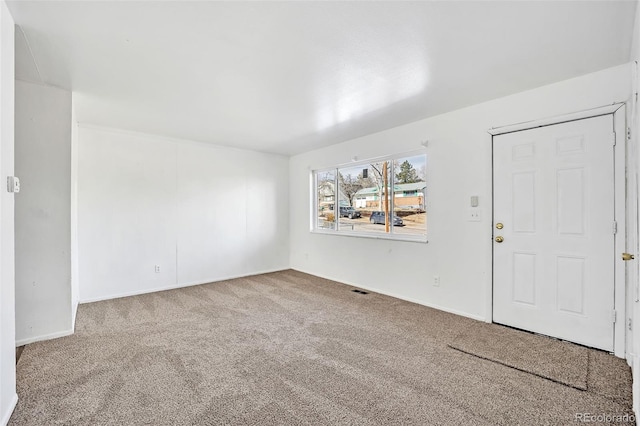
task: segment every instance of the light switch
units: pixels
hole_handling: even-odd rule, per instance
[[[20,183],[19,178],[18,178],[14,176],[8,176],[7,179],[7,191],[10,193],[16,193],[20,192]]]
[[[471,207],[478,207],[479,203],[479,197],[474,195],[470,197],[470,201]]]

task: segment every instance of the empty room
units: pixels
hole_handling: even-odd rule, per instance
[[[640,404],[640,106],[640,0],[572,1],[144,1],[0,0],[0,425],[391,425],[635,424]]]

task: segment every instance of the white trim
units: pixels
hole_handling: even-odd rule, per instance
[[[309,232],[316,234],[333,235],[363,238],[402,241],[428,244],[428,240],[426,235],[397,234],[393,234],[381,233],[377,234],[372,232],[367,233],[363,232],[338,231],[317,229],[313,229]]]
[[[183,288],[199,285],[214,283],[234,279],[249,277],[264,274],[283,271],[290,269],[289,267],[278,268],[253,272],[245,274],[222,277],[218,277],[213,279],[202,281],[196,281],[172,285],[163,287],[146,289],[112,295],[86,299],[81,299],[79,303],[84,304],[108,300],[139,295]]]
[[[16,341],[14,346],[18,347],[37,342],[42,341],[54,339],[68,336],[74,334],[74,330],[72,329],[62,331],[28,338]]]
[[[75,330],[76,317],[80,291],[79,260],[79,242],[78,233],[79,223],[78,219],[79,207],[78,203],[79,187],[79,182],[78,178],[79,172],[79,127],[76,118],[76,102],[72,95],[72,112],[71,145],[70,204],[70,214],[71,218],[70,229],[70,250],[71,278],[70,282],[71,288],[72,317],[71,322],[71,328]]]
[[[488,187],[487,189],[490,222],[483,236],[488,243],[489,247],[488,254],[485,260],[486,271],[490,271],[485,276],[485,286],[486,290],[485,303],[485,315],[483,320],[487,323],[492,323],[493,313],[493,223],[495,223],[494,213],[493,178],[493,135],[487,134],[488,151],[490,156],[490,166],[485,177]]]
[[[18,401],[18,396],[15,392],[10,403],[8,407],[8,409],[3,416],[0,422],[0,425],[6,426],[7,425],[16,406]]]
[[[309,170],[309,187],[308,194],[310,194],[311,200],[309,214],[309,231],[311,232],[315,229],[314,222],[315,215],[315,211],[317,211],[317,194],[314,195],[315,189],[317,187],[316,180],[316,174],[313,170]],[[289,250],[290,254],[290,265],[291,263],[291,250]],[[291,182],[291,175],[290,175],[289,178]],[[289,202],[290,205],[290,199]]]
[[[581,111],[557,116],[550,117],[508,125],[489,128],[487,132],[493,136],[520,131],[557,124],[605,115],[612,114],[616,112],[620,108],[626,104],[620,102],[609,105]]]
[[[627,320],[626,301],[627,294],[626,289],[627,278],[625,261],[621,260],[621,254],[626,251],[627,242],[626,219],[627,214],[626,203],[626,107],[624,103],[612,114],[613,122],[613,129],[616,135],[616,143],[614,151],[614,183],[615,189],[614,200],[615,219],[617,223],[617,231],[615,237],[615,262],[614,272],[615,276],[614,289],[614,308],[618,314],[614,326],[614,353],[616,357],[625,358],[626,346],[626,324]]]
[[[370,287],[336,278],[323,274],[319,274],[302,270],[298,268],[290,268],[296,271],[333,281],[339,284],[347,286],[355,287],[398,299],[413,303],[430,308],[468,318],[484,322],[485,320],[484,316],[473,314],[445,307],[435,304],[433,304],[420,300],[384,291]]]

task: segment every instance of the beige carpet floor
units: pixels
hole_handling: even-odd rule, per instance
[[[479,322],[458,335],[449,346],[460,351],[543,377],[582,390],[588,390],[588,373],[590,349],[582,346],[498,325]]]
[[[576,413],[631,414],[631,375],[624,361],[597,350],[588,350],[587,392],[447,347],[460,335],[477,325],[476,321],[373,293],[357,294],[348,286],[290,270],[264,275],[83,305],[79,308],[75,335],[26,346],[17,367],[19,402],[10,425],[343,425],[462,425],[574,424]]]

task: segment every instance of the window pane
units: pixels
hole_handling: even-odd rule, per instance
[[[390,162],[384,161],[341,170],[342,176],[347,176],[350,172],[352,176],[356,176],[356,185],[355,192],[351,198],[352,207],[360,214],[360,217],[352,218],[351,220],[345,219],[345,225],[354,228],[346,230],[360,231],[371,233],[384,233],[391,232],[391,225],[385,226],[385,207],[389,205],[385,201],[385,195],[388,191],[390,182]],[[390,200],[390,195],[387,193],[387,200]],[[386,182],[387,190],[384,187]],[[345,199],[349,198],[345,194]],[[390,210],[390,206],[386,208]]]
[[[369,185],[368,179],[363,178],[365,166],[353,166],[355,167],[342,168],[338,170],[339,197],[339,207],[338,212],[339,222],[338,231],[361,231],[364,225],[369,223],[363,216],[363,212],[358,208],[356,208],[356,195],[360,190]]]
[[[426,235],[426,203],[425,199],[426,191],[426,155],[417,155],[415,156],[400,158],[393,161],[394,169],[394,215],[397,216],[393,233],[398,234]]]
[[[335,217],[334,206],[336,202],[335,195],[335,170],[323,172],[317,172],[316,176],[317,200],[317,206],[318,210],[317,215],[317,229],[335,229]]]

